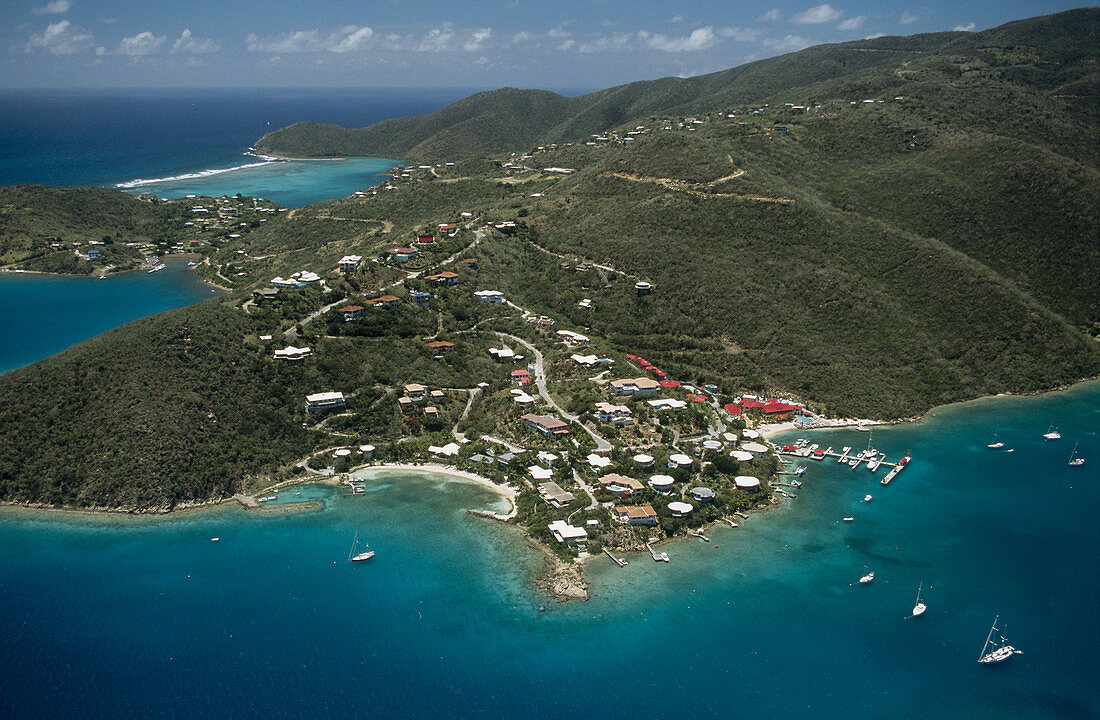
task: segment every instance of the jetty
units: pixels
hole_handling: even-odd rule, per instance
[[[735,528],[739,527],[739,524],[732,520],[728,518],[721,518],[721,521],[727,523],[730,527]]]
[[[909,455],[906,455],[884,476],[880,482],[883,485],[888,485],[907,465],[911,458]]]
[[[646,542],[646,546],[650,553],[654,561],[661,562],[671,562],[667,552],[659,552],[654,549],[651,543],[655,540],[651,538],[650,540]]]
[[[710,538],[704,534],[701,530],[691,530],[690,534],[706,542],[710,542]]]
[[[606,548],[604,548],[603,552],[614,561],[618,565],[621,567],[626,566],[628,563],[626,559],[615,555],[609,550]]]

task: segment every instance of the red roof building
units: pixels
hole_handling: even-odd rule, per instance
[[[661,380],[660,383],[661,386],[667,389],[673,389],[681,386],[678,381],[665,379],[667,380]]]
[[[732,403],[728,403],[723,406],[726,411],[732,416],[740,416],[742,413],[742,408],[735,404]]]

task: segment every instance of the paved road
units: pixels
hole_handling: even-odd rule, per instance
[[[567,421],[577,421],[581,426],[593,439],[597,445],[596,452],[606,452],[612,449],[611,443],[579,421],[577,415],[573,415],[567,412],[557,404],[549,394],[546,388],[546,381],[544,369],[543,355],[534,345],[517,336],[498,332],[497,335],[503,339],[506,338],[526,347],[535,357],[535,383],[540,395],[546,403],[558,411]]]

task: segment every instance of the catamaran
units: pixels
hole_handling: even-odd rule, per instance
[[[349,553],[348,561],[353,562],[358,562],[368,560],[374,557],[375,552],[369,548],[369,544],[363,543],[364,550],[360,550],[359,545],[359,535],[357,531],[354,539],[353,544]]]
[[[926,611],[927,607],[920,597],[923,584],[922,580],[919,586],[915,604],[911,614],[915,617],[922,615]]]
[[[1024,651],[1018,650],[1011,646],[1000,632],[996,626],[999,616],[995,616],[995,619],[986,640],[978,660],[982,664],[992,664],[1002,662],[1015,654],[1022,654]],[[998,633],[999,640],[993,640],[993,633]]]
[[[1077,467],[1081,466],[1085,463],[1085,459],[1082,457],[1077,457],[1078,442],[1075,442],[1074,448],[1072,452],[1069,460],[1068,465],[1072,467]]]
[[[1053,420],[1047,432],[1042,435],[1047,440],[1056,440],[1061,438],[1061,434],[1054,425]]]

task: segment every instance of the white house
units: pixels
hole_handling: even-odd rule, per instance
[[[342,392],[323,392],[306,396],[306,409],[310,412],[318,412],[341,408],[345,407],[346,403]]]
[[[565,520],[557,520],[548,525],[548,529],[556,540],[567,545],[576,545],[578,542],[587,541],[588,537],[587,531],[583,528],[576,527],[569,525]]]
[[[346,273],[352,273],[357,269],[362,260],[362,257],[357,255],[348,255],[339,260],[338,265],[341,272]]]
[[[502,303],[504,299],[503,293],[501,291],[493,290],[481,290],[474,293],[477,298],[482,302],[489,303]]]

